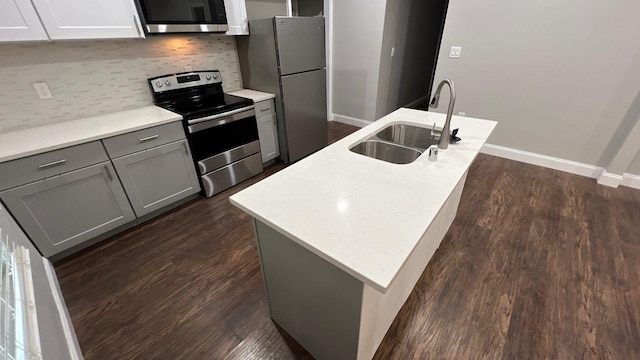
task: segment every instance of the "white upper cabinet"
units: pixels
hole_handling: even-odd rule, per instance
[[[248,20],[245,0],[224,0],[228,26],[229,26],[229,30],[225,33],[228,35],[248,35],[249,31]]]
[[[144,35],[133,0],[32,0],[49,35],[52,40],[71,39],[129,38],[142,38]]]
[[[29,0],[0,0],[0,41],[24,41],[47,40],[47,35],[42,25],[34,8]]]

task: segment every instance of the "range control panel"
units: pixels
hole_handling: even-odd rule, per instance
[[[221,73],[217,70],[211,70],[207,71],[197,71],[174,74],[148,79],[154,92],[158,93],[173,90],[189,88],[205,85],[216,84],[221,84],[222,80]]]

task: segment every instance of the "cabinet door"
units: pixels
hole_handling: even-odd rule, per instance
[[[140,38],[145,36],[141,27],[133,0],[32,0],[48,32],[51,39],[87,39],[110,38]]]
[[[225,33],[228,35],[249,35],[249,30],[247,13],[245,0],[224,0],[224,2],[229,30]]]
[[[200,191],[200,187],[193,161],[189,152],[186,139],[112,160],[137,216],[140,217]]]
[[[267,114],[269,115],[264,115],[257,118],[259,137],[262,159],[263,163],[276,158],[279,154],[278,138],[277,133],[277,126],[275,114]]]
[[[42,180],[1,192],[0,197],[41,253],[47,257],[54,255],[133,220],[135,216],[128,202],[123,189],[116,176],[112,165],[108,161],[96,165]]]
[[[39,19],[37,14],[33,6],[29,0],[0,0],[0,41],[20,41],[49,40],[43,26]]]

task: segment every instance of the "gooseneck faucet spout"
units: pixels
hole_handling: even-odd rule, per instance
[[[437,108],[438,106],[441,91],[444,85],[447,84],[450,90],[450,97],[448,109],[445,124],[442,131],[439,141],[438,147],[441,149],[447,149],[450,139],[450,125],[456,98],[455,88],[452,80],[446,79],[439,83],[434,96],[429,105],[432,108]]]

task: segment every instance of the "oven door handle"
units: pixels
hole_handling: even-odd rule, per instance
[[[203,118],[188,120],[188,127],[189,133],[193,133],[232,122],[240,120],[248,117],[255,116],[254,105],[250,106],[207,117]]]

